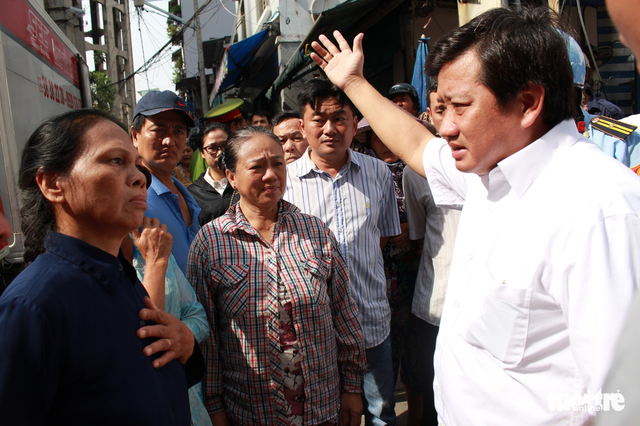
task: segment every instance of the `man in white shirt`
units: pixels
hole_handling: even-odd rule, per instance
[[[426,175],[438,206],[464,205],[457,236],[435,355],[435,401],[440,421],[447,425],[498,425],[585,424],[591,420],[606,371],[630,301],[640,279],[640,179],[579,134],[574,123],[572,72],[557,16],[546,7],[516,11],[502,8],[491,10],[443,37],[433,48],[426,67],[430,75],[438,75],[438,94],[445,106],[440,132],[444,139],[436,139],[426,129],[385,104],[383,97],[363,79],[362,34],[355,37],[353,51],[338,32],[339,49],[323,36],[319,37],[327,49],[315,42],[313,58],[337,86],[341,86],[387,146],[415,170]]]

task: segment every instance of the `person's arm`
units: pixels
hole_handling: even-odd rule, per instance
[[[373,130],[390,150],[421,175],[424,176],[422,154],[427,143],[435,136],[410,116],[389,102],[368,83],[363,75],[364,57],[362,47],[363,33],[359,34],[354,38],[353,51],[338,30],[333,33],[339,45],[338,49],[326,36],[320,35],[319,39],[323,45],[317,42],[312,42],[312,47],[318,53],[312,52],[311,57],[324,71],[329,79],[337,86],[341,88],[364,116],[371,125]]]
[[[362,396],[357,393],[344,393],[341,397],[341,404],[339,418],[339,426],[360,426],[363,411]]]
[[[405,197],[405,201],[407,217],[407,223],[410,225],[409,230],[409,238],[412,240],[419,240],[424,239],[426,229],[427,215],[427,207],[424,203],[424,195],[427,182],[411,169],[408,165],[404,170],[403,175],[403,189]]]
[[[380,247],[382,251],[389,241],[390,237],[381,237],[380,240]]]
[[[165,276],[171,251],[173,240],[172,236],[167,230],[166,225],[160,224],[157,218],[151,219],[144,216],[141,233],[137,228],[131,234],[136,246],[140,252],[145,261],[145,271],[142,283],[154,303],[160,310],[164,310],[165,288]]]
[[[409,222],[400,223],[401,234],[400,234],[389,239],[389,244],[398,247],[406,247],[411,244],[411,240],[409,237]]]
[[[195,343],[195,339],[193,334],[189,328],[181,321],[177,318],[158,309],[150,298],[145,297],[144,302],[146,308],[141,310],[139,314],[140,319],[147,321],[153,321],[157,325],[145,326],[137,330],[137,336],[142,339],[149,337],[157,337],[157,340],[144,348],[143,353],[148,356],[158,352],[164,352],[160,357],[153,361],[153,368],[160,368],[176,358],[183,366],[193,354]]]
[[[181,310],[180,320],[185,323],[192,332],[197,341],[201,342],[209,336],[209,326],[206,313],[204,308],[198,300],[194,289],[180,269],[172,256],[169,258],[170,266],[170,270],[175,273],[180,301],[180,312]]]

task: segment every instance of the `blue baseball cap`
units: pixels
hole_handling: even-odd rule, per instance
[[[165,111],[174,110],[180,113],[184,116],[187,126],[194,127],[195,123],[189,112],[187,104],[185,100],[178,96],[174,92],[168,91],[151,91],[144,95],[137,104],[134,113],[134,120],[138,115],[142,115],[146,117],[155,115]]]

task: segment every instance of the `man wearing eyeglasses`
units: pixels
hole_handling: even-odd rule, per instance
[[[198,147],[200,154],[208,166],[207,170],[196,179],[194,183],[187,188],[201,208],[198,221],[201,226],[224,214],[229,207],[238,200],[239,196],[232,188],[219,164],[219,159],[222,155],[226,146],[226,142],[231,133],[228,127],[222,123],[214,122],[207,124],[201,134]]]

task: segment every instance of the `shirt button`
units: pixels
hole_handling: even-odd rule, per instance
[[[436,383],[435,388],[437,392],[441,392],[441,389],[439,385],[437,384]]]
[[[437,351],[438,350],[441,350],[441,344],[438,343],[436,346]]]
[[[454,303],[455,306],[458,307],[460,306],[459,300],[458,302],[457,299]]]
[[[473,254],[469,253],[468,257],[470,261],[471,260],[473,259]]]
[[[123,271],[123,267],[122,264],[119,264],[119,271],[123,272],[121,271]]]

